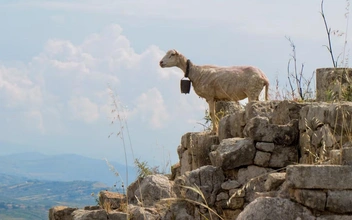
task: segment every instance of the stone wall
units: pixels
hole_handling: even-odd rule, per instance
[[[352,124],[351,120],[352,104],[348,102],[342,103],[299,103],[291,101],[249,102],[245,108],[231,108],[231,114],[222,118],[219,124],[219,136],[213,135],[206,132],[190,132],[182,136],[180,145],[177,150],[179,157],[179,163],[173,166],[171,178],[161,175],[153,175],[136,181],[128,187],[128,197],[102,192],[100,198],[100,206],[97,210],[60,208],[55,207],[50,210],[50,219],[92,219],[84,216],[101,214],[101,219],[212,219],[306,219],[325,220],[352,219],[352,145],[350,141]],[[106,204],[110,205],[111,210],[107,209]]]

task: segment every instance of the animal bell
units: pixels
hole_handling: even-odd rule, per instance
[[[181,93],[188,94],[190,91],[191,85],[191,81],[187,78],[182,78],[180,82]]]

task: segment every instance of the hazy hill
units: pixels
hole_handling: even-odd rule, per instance
[[[110,162],[119,173],[121,177],[116,177],[113,172],[110,171],[109,168],[104,160],[93,159],[74,154],[52,155],[46,155],[33,152],[28,153],[14,154],[4,156],[0,156],[0,173],[33,179],[59,181],[72,181],[76,180],[93,181],[98,181],[112,187],[116,182],[118,186],[121,182],[121,178],[123,179],[126,186],[126,169],[124,165],[114,162]],[[136,170],[132,167],[128,167],[129,183],[130,183],[136,179]]]
[[[47,219],[49,207],[60,205],[75,207],[82,207],[88,205],[96,205],[96,197],[91,194],[97,195],[100,191],[108,188],[107,186],[99,182],[85,181],[78,181],[62,182],[58,181],[36,180],[4,174],[0,174],[0,220],[15,219],[32,220]]]

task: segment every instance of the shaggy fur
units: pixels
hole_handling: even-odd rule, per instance
[[[264,86],[265,86],[265,100],[268,100],[269,81],[265,74],[258,68],[251,66],[239,66],[223,67],[211,65],[206,65],[198,66],[190,62],[189,71],[189,78],[193,85],[194,90],[198,96],[205,98],[209,105],[209,110],[213,125],[213,133],[217,134],[218,128],[218,122],[215,116],[215,101],[235,101],[237,102],[248,97],[248,101],[259,101],[259,96]],[[169,50],[160,62],[161,68],[178,66],[186,74],[187,62],[187,58],[177,51],[175,50]]]

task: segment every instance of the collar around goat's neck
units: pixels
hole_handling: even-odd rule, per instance
[[[187,62],[185,76],[187,79],[189,76],[190,62],[189,58],[188,60],[187,58]]]

